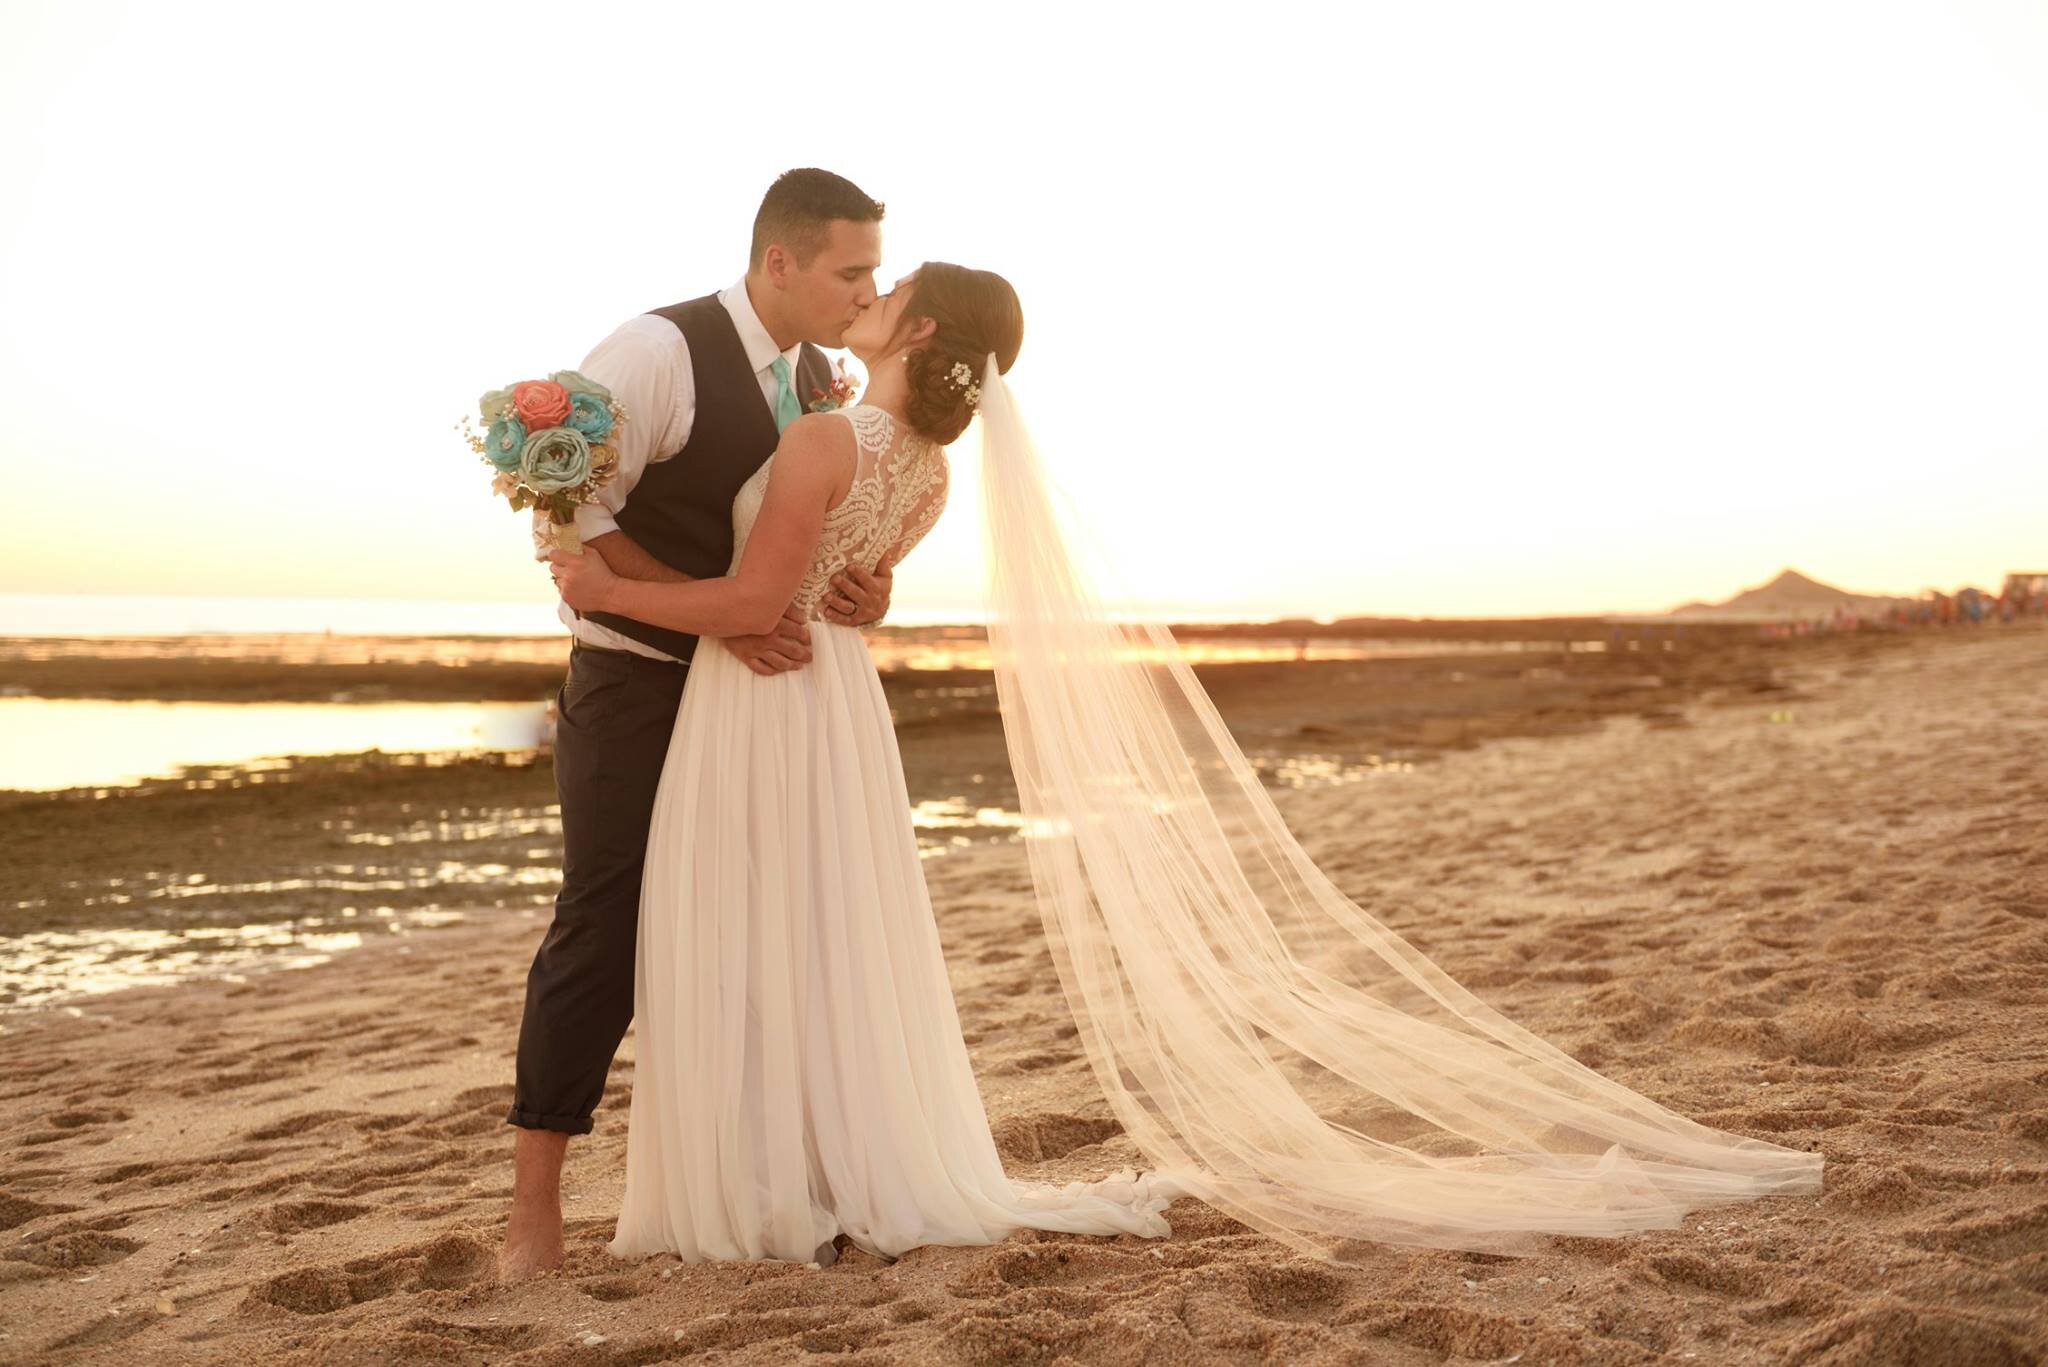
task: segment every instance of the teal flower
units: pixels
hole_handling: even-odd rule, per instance
[[[525,442],[519,460],[520,482],[534,492],[544,495],[579,486],[590,476],[592,459],[590,445],[581,433],[570,427],[556,427],[532,434]]]
[[[571,390],[571,411],[563,425],[579,432],[592,443],[601,442],[612,430],[614,423],[608,403],[601,397]]]
[[[521,467],[522,451],[528,437],[527,429],[517,418],[508,414],[491,422],[485,437],[485,458],[501,473],[516,472]]]
[[[607,402],[613,397],[610,390],[572,370],[554,372],[549,378],[555,383],[559,384],[573,395],[589,395],[602,402]]]

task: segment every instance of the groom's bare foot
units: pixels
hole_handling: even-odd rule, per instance
[[[559,1268],[563,1260],[563,1237],[559,1185],[560,1173],[569,1135],[557,1132],[519,1128],[515,1145],[515,1176],[513,1205],[508,1220],[505,1242],[498,1259],[500,1281],[520,1281]]]
[[[498,1262],[499,1280],[506,1282],[521,1281],[559,1268],[563,1260],[562,1218],[559,1207],[543,1208],[536,1203],[515,1202]]]

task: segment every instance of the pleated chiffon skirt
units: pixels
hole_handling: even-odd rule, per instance
[[[686,1260],[770,1258],[805,1262],[841,1232],[864,1250],[889,1258],[924,1244],[984,1245],[1025,1226],[1073,1233],[1165,1236],[1172,1183],[1125,1172],[1098,1183],[1012,1183],[998,1156],[967,1053],[917,850],[900,756],[881,682],[858,630],[812,621],[813,660],[799,671],[758,677],[715,641],[703,641],[693,664],[653,810],[639,916],[635,1001],[636,1053],[624,1197],[611,1253],[624,1258],[669,1250]]]

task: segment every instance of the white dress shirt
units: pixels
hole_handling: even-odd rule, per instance
[[[578,367],[579,373],[609,388],[628,416],[610,442],[618,454],[617,475],[589,502],[578,507],[575,523],[583,541],[620,529],[615,515],[624,507],[648,464],[671,458],[685,446],[693,425],[697,394],[688,346],[680,330],[667,318],[645,313],[627,321],[597,345]],[[779,389],[771,367],[778,356],[788,361],[793,379],[802,342],[780,352],[750,302],[744,278],[717,295],[729,314],[771,414]],[[578,643],[669,660],[674,656],[578,616],[565,602],[557,613]]]

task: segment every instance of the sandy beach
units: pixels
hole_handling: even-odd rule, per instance
[[[1826,1193],[1703,1212],[1677,1231],[1618,1241],[1564,1240],[1523,1259],[1386,1249],[1355,1269],[1309,1262],[1189,1200],[1174,1206],[1169,1241],[1021,1235],[993,1248],[920,1248],[891,1265],[851,1252],[833,1267],[614,1261],[603,1249],[618,1202],[633,1065],[629,1036],[591,1138],[573,1144],[564,1183],[571,1249],[561,1273],[507,1288],[492,1275],[510,1179],[507,1106],[524,971],[547,921],[544,906],[502,905],[445,928],[382,938],[316,967],[124,992],[6,1019],[0,1038],[0,1362],[651,1362],[1246,1363],[1638,1362],[2037,1363],[2048,1337],[2048,632],[2016,630],[1833,643],[1775,657],[1769,675],[1630,694],[1624,706],[1530,703],[1558,680],[1500,674],[1497,704],[1353,715],[1262,693],[1269,731],[1325,727],[1325,749],[1381,752],[1399,728],[1432,759],[1278,796],[1295,833],[1346,890],[1490,1001],[1600,1070],[1705,1123],[1826,1153]],[[1093,1176],[1140,1160],[1097,1096],[1041,942],[1021,847],[989,840],[926,862],[964,1024],[1002,1153],[1018,1177]],[[942,741],[964,767],[992,740],[985,717]],[[904,739],[913,771],[928,744],[911,718]]]

